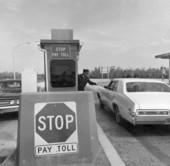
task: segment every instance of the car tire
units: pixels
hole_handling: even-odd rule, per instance
[[[99,104],[102,109],[104,108],[104,104],[102,103],[101,98],[99,93],[97,93],[98,98],[99,100]]]
[[[118,107],[116,106],[114,106],[115,114],[115,119],[118,124],[121,125],[123,124],[123,119],[121,115]]]

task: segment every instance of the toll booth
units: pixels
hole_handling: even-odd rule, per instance
[[[40,43],[41,51],[43,50],[45,58],[46,88],[46,92],[36,92],[22,93],[20,99],[20,107],[18,129],[18,142],[17,149],[18,155],[17,166],[58,166],[63,165],[68,166],[72,165],[77,166],[93,166],[97,156],[99,153],[99,143],[98,139],[96,118],[95,111],[93,94],[92,92],[78,91],[78,59],[81,46],[79,40],[73,40],[73,30],[52,30],[52,40],[41,40]]]
[[[45,50],[45,64],[46,72],[45,70],[46,76],[46,90],[49,91],[76,91],[78,86],[77,76],[78,72],[78,63],[79,53],[81,46],[79,40],[73,40],[73,31],[71,30],[53,30],[52,29],[51,34],[52,39],[50,40],[42,40],[40,41],[40,45],[41,49]]]

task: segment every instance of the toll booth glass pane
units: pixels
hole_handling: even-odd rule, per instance
[[[52,60],[50,64],[50,68],[51,82],[51,87],[55,88],[70,87],[74,87],[76,83],[75,75],[76,71],[75,73],[76,67],[75,62],[76,61],[68,59],[70,60]]]

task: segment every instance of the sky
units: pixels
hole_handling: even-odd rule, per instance
[[[120,67],[124,69],[129,68],[135,69],[138,68],[159,68],[162,66],[169,67],[169,60],[155,59],[155,56],[161,54],[170,52],[170,0],[0,0],[0,72],[7,71],[15,71],[20,72],[24,69],[33,68],[39,73],[43,73],[44,69],[43,52],[39,50],[37,45],[41,39],[51,39],[51,29],[73,29],[74,40],[79,40],[83,46],[81,50],[78,65],[79,73],[84,67],[92,70],[96,67],[112,67],[110,66]]]

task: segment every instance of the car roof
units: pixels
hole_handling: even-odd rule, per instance
[[[164,83],[166,83],[161,80],[157,79],[153,79],[139,78],[116,78],[111,80],[114,81],[118,80],[124,82],[153,82]]]

